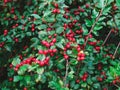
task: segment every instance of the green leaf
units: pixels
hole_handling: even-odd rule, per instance
[[[71,59],[70,62],[71,65],[77,65],[78,63],[79,62],[75,59]]]
[[[39,74],[43,74],[44,70],[44,68],[37,68],[37,71],[35,71]]]
[[[43,25],[40,25],[36,28],[40,29],[38,30],[45,29],[47,28],[47,25],[45,24],[41,24]]]
[[[56,30],[57,35],[58,34],[61,34],[64,30],[64,28],[62,27],[58,27]]]
[[[58,83],[54,81],[50,81],[48,87],[52,88],[50,89],[59,90],[61,88],[59,84]]]
[[[96,7],[97,6],[99,8],[103,8],[104,6],[104,1],[106,0],[94,0],[94,3],[97,3]]]
[[[46,10],[44,13],[43,17],[49,16],[51,13],[51,11],[50,10]]]
[[[103,11],[103,15],[108,15],[109,10],[110,12],[111,6],[108,6],[104,8]]]
[[[11,51],[12,47],[10,44],[6,44],[8,45],[5,45],[5,47],[7,51]]]
[[[98,12],[95,8],[92,12],[92,18],[95,19],[99,14],[99,10]],[[93,21],[93,20],[92,19],[92,21]]]
[[[83,83],[82,82],[81,87],[84,87],[84,89],[87,85],[87,83]]]
[[[84,44],[84,39],[82,38],[78,39],[77,38],[77,43],[80,44]]]
[[[32,14],[30,15],[37,19],[38,19],[42,18],[37,14]]]
[[[14,77],[13,81],[16,82],[17,82],[23,79],[23,77],[21,76],[14,76]]]
[[[31,47],[36,47],[40,41],[39,40],[39,39],[35,37],[31,39],[32,43]]]
[[[94,27],[94,31],[96,31],[102,29],[104,27],[101,25],[97,25]]]
[[[45,31],[41,31],[40,30],[39,35],[38,37],[43,40],[44,40],[44,39],[47,34],[47,32]]]
[[[55,18],[53,17],[44,17],[44,19],[45,21],[50,23],[55,22]]]
[[[86,19],[85,21],[87,26],[90,27],[94,24],[93,23],[92,20]]]
[[[31,79],[30,75],[26,75],[25,77],[24,75],[24,79],[27,84],[29,84],[31,80]]]
[[[37,60],[42,60],[42,62],[45,58],[45,55],[40,54],[37,58]]]
[[[28,67],[28,65],[23,65],[23,67],[22,65],[18,71],[18,74],[21,75],[22,75],[27,71]]]
[[[78,90],[80,86],[79,84],[76,84],[74,87],[75,90]]]
[[[75,85],[75,80],[74,80],[70,82],[70,86],[73,88]]]
[[[43,73],[41,77],[43,78],[41,78],[41,82],[44,83],[46,82],[46,77]]]
[[[12,65],[16,66],[18,63],[19,65],[21,60],[17,57],[13,59],[15,60],[12,61]]]
[[[1,88],[1,90],[9,90],[11,89],[5,88]]]
[[[106,0],[108,1],[107,4],[111,4],[114,0]]]
[[[68,74],[68,78],[72,79],[74,77],[73,73],[74,75],[74,71],[70,71]]]
[[[93,83],[93,87],[97,89],[100,88],[100,84],[99,83],[95,83],[94,85]]]
[[[56,43],[55,45],[60,48],[63,49],[64,49],[64,45],[63,47],[62,43],[58,42],[60,43]]]
[[[116,4],[119,9],[120,9],[120,0],[116,0]]]

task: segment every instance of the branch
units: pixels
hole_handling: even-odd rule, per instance
[[[69,67],[69,63],[67,59],[66,62],[66,71],[64,79],[64,87],[68,86],[67,85],[67,81],[66,83],[67,80],[68,72]]]
[[[111,29],[108,34],[103,43],[102,46],[105,44],[109,37],[112,31],[112,29]],[[115,28],[117,28],[118,27],[115,19],[114,15],[112,15],[114,24],[115,24]]]
[[[112,29],[111,29],[108,34],[103,43],[102,46],[104,46],[104,45],[108,39],[112,31]]]
[[[81,62],[79,62],[77,69],[76,76],[76,80],[77,80],[79,76],[79,72],[81,64]]]
[[[95,26],[99,19],[102,14],[102,10],[100,10],[100,12],[95,21],[90,30],[90,32],[89,32],[86,40],[84,46],[85,47],[88,41],[89,36],[92,32],[93,31]]]
[[[119,42],[115,51],[113,55],[113,59],[114,59],[118,49],[120,45],[120,42]]]

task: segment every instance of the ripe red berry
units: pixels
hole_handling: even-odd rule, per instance
[[[77,78],[76,83],[79,83],[81,81],[78,79]]]
[[[8,33],[8,30],[6,30],[8,29],[4,30],[4,35],[5,37]]]
[[[55,8],[58,8],[58,4],[56,3],[54,3]]]
[[[23,89],[24,90],[28,90],[25,86]]]
[[[10,83],[12,80],[13,82],[13,78],[9,78]]]
[[[52,42],[55,43],[56,43],[56,38],[53,38]]]
[[[43,50],[39,50],[38,52],[39,54],[43,54]]]
[[[87,9],[88,8],[91,6],[88,4],[85,5]]]
[[[40,61],[39,64],[40,66],[44,66],[46,64],[42,61]]]
[[[82,60],[83,60],[86,58],[84,57],[79,58]]]
[[[68,60],[69,58],[69,56],[65,54],[64,55],[64,59]]]
[[[55,53],[57,52],[57,49],[54,49],[52,50],[54,54]]]

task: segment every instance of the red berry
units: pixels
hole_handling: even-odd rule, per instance
[[[23,89],[24,90],[28,90],[25,86]]]
[[[53,5],[57,8],[58,8],[58,4],[56,3]]]
[[[43,50],[39,50],[38,52],[39,54],[43,54]]]
[[[53,38],[52,42],[55,43],[56,43],[56,38]]]
[[[84,57],[80,57],[80,60],[84,60],[86,58]]]
[[[88,8],[91,6],[88,4],[85,5],[87,9]]]
[[[69,58],[69,56],[65,54],[64,57],[67,61]]]
[[[40,66],[44,66],[46,64],[42,61],[40,61],[39,64]]]
[[[54,49],[52,50],[54,54],[55,53],[57,52],[57,49]]]
[[[6,36],[8,34],[8,30],[4,30],[4,36]]]
[[[13,82],[13,78],[9,78],[10,83],[12,80]]]
[[[76,83],[79,83],[81,81],[78,79],[77,78]]]

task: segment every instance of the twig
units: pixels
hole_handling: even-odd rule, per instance
[[[67,59],[66,61],[66,71],[64,79],[64,87],[67,87],[67,83],[66,80],[67,82],[68,71],[69,67],[69,63]]]
[[[103,43],[102,46],[104,46],[104,45],[108,39],[112,31],[112,29],[111,29],[108,34]]]
[[[116,86],[118,89],[120,87],[120,86],[119,86],[116,84],[113,85]]]
[[[88,39],[90,35],[94,29],[95,26],[99,19],[102,14],[102,10],[100,10],[100,12],[95,21],[90,30],[90,32],[89,32],[86,40],[84,46],[85,47],[88,41]]]
[[[112,31],[112,29],[111,29],[108,34],[103,43],[102,46],[104,46],[104,45],[108,39]],[[112,15],[115,26],[116,29],[117,27],[117,25],[114,15]]]
[[[76,74],[76,81],[78,79],[80,67],[81,66],[81,62],[79,62]]]
[[[119,42],[115,51],[113,55],[113,58],[115,58],[115,56],[120,45],[120,42]]]

